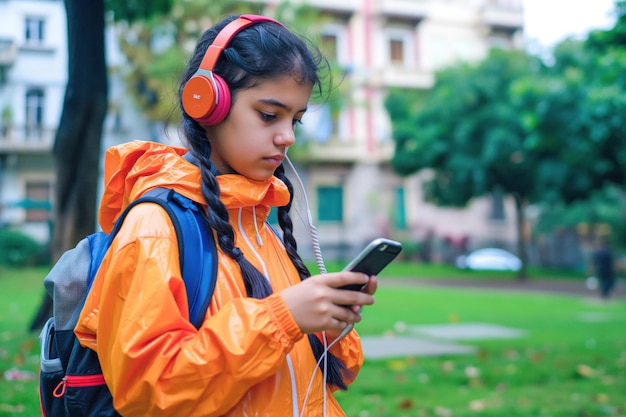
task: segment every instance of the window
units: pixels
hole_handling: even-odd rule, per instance
[[[26,114],[26,130],[27,134],[36,134],[40,133],[43,125],[44,90],[40,88],[31,88],[26,91]]]
[[[32,17],[27,17],[25,20],[25,42],[29,44],[42,44],[44,40],[44,32],[45,22],[42,18]]]
[[[343,222],[343,188],[336,186],[320,186],[317,191],[317,196],[318,206],[317,210],[318,214],[318,220],[321,222]]]
[[[320,49],[326,59],[341,64],[339,65],[347,66],[350,62],[351,59],[349,49],[347,43],[346,27],[338,22],[324,25],[321,31]]]
[[[320,48],[322,52],[327,59],[337,61],[338,59],[338,41],[337,34],[333,33],[322,34],[321,40],[321,44]]]
[[[404,57],[404,43],[402,39],[389,39],[389,59],[391,63],[404,63],[405,58]]]
[[[49,182],[41,181],[34,181],[26,183],[26,202],[25,200],[26,218],[26,222],[42,222],[47,221],[51,218],[49,213],[51,209],[50,201],[51,191],[51,185]]]
[[[387,63],[399,66],[410,68],[415,64],[416,58],[416,54],[414,50],[415,46],[415,33],[413,29],[395,28],[387,28],[384,33],[385,39],[386,54]]]
[[[400,187],[396,189],[395,197],[394,220],[395,226],[397,230],[406,230],[407,228],[406,214],[405,199],[405,191],[403,187]]]

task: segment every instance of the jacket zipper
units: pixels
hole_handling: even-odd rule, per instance
[[[53,396],[56,398],[60,398],[64,396],[67,387],[79,388],[83,388],[101,385],[103,385],[106,383],[102,374],[96,374],[94,375],[66,375],[58,384],[53,391]]]

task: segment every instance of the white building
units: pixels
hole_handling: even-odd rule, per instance
[[[62,1],[23,1],[0,1],[0,111],[2,115],[0,121],[0,225],[21,223],[24,230],[41,241],[46,241],[49,231],[49,205],[51,200],[53,183],[53,165],[50,153],[56,127],[59,121],[67,75],[67,50],[65,12]]]
[[[479,60],[493,46],[509,48],[522,47],[523,12],[520,0],[347,0],[340,2],[325,0],[311,0],[307,3],[321,10],[325,22],[321,27],[323,50],[346,69],[344,104],[339,112],[332,114],[327,108],[311,109],[304,122],[306,145],[292,154],[304,183],[311,206],[311,212],[323,245],[332,254],[341,247],[352,253],[371,237],[386,236],[407,242],[421,240],[430,235],[450,242],[468,240],[476,244],[498,237],[501,242],[513,242],[515,235],[513,207],[506,201],[478,200],[464,210],[440,209],[424,203],[421,184],[427,173],[406,178],[395,176],[388,162],[393,152],[392,125],[383,106],[388,87],[428,89],[433,85],[433,70],[459,60]],[[16,202],[27,200],[51,201],[54,180],[50,151],[62,104],[66,77],[65,12],[61,0],[0,0],[0,109],[8,109],[10,123],[4,123],[0,137],[0,224],[21,224],[25,230],[43,240],[46,236],[48,212],[15,206]],[[123,140],[152,139],[150,127],[125,111],[107,120],[105,144]],[[125,101],[120,80],[112,79],[109,99],[118,106]],[[119,56],[109,54],[111,65],[118,65],[123,61]],[[116,42],[109,37],[109,48]]]
[[[62,0],[0,0],[0,125],[0,227],[9,225],[16,226],[39,241],[46,242],[50,239],[50,224],[55,182],[54,161],[51,152],[62,109],[67,79],[67,31],[65,6]],[[124,88],[118,76],[112,75],[109,81],[109,100],[117,104],[118,113],[108,115],[105,124],[103,145],[107,146],[129,139],[152,139],[150,125],[129,105],[124,92]],[[117,49],[113,30],[107,33],[107,61],[112,68],[123,64],[123,58]],[[119,113],[127,114],[129,122],[123,126],[116,122]]]

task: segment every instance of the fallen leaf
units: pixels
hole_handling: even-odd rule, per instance
[[[469,378],[476,378],[480,375],[480,371],[478,368],[471,366],[467,366],[464,371],[466,376]]]
[[[414,400],[410,398],[405,398],[401,400],[398,405],[398,408],[402,410],[409,410],[414,408]]]
[[[454,362],[452,361],[445,361],[441,363],[441,367],[442,371],[446,372],[450,372],[454,370]]]
[[[485,407],[485,401],[483,400],[474,400],[470,402],[469,406],[470,410],[475,411],[483,411]]]
[[[441,406],[436,406],[434,410],[434,414],[439,417],[451,417],[453,413],[452,414],[452,410],[449,409]]]
[[[387,363],[387,365],[390,370],[397,371],[402,371],[406,370],[407,366],[406,361],[402,360],[392,360]]]
[[[594,399],[597,403],[604,404],[608,403],[609,401],[609,397],[607,394],[603,393],[597,393],[594,397]]]
[[[586,378],[590,378],[594,377],[595,373],[594,369],[589,366],[584,364],[581,364],[576,367],[576,374],[579,376]]]

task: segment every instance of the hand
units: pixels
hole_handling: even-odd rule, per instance
[[[376,290],[377,284],[375,278],[371,279],[364,274],[355,272],[344,271],[340,272],[313,276],[291,287],[284,290],[280,293],[292,315],[303,333],[312,333],[329,330],[341,331],[348,326],[361,320],[360,307],[364,305],[370,305],[374,303],[372,295]],[[341,290],[337,288],[349,284],[367,284],[362,291]]]

